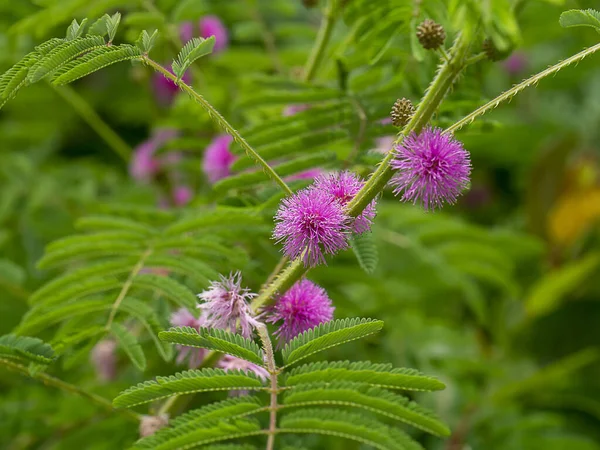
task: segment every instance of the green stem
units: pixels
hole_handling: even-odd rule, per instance
[[[109,126],[102,119],[88,103],[74,90],[68,86],[60,86],[62,87],[53,86],[55,90],[66,102],[70,104],[79,115],[106,143],[111,149],[125,161],[128,163],[133,152],[130,146]]]
[[[281,271],[271,284],[262,291],[252,302],[251,306],[256,311],[261,307],[266,305],[273,301],[274,297],[285,292],[308,271],[300,257],[298,259],[291,261],[287,267]]]
[[[336,22],[337,15],[335,6],[337,0],[329,0],[325,10],[324,15],[315,42],[308,60],[307,61],[304,72],[304,81],[309,82],[313,79],[322,61],[334,27]]]
[[[188,85],[154,61],[145,55],[141,60],[170,80],[183,90],[206,110],[211,118],[241,146],[249,156],[253,158],[262,168],[266,174],[276,182],[287,195],[291,195],[292,191],[281,178],[269,165],[247,142],[231,124],[201,95]]]
[[[266,450],[274,450],[275,437],[277,430],[278,390],[278,372],[275,361],[272,343],[269,336],[267,328],[262,322],[256,329],[263,344],[263,348],[267,365],[267,369],[270,375],[271,386],[270,393],[270,404],[269,408],[270,416]]]
[[[118,412],[123,414],[132,420],[139,421],[141,417],[139,414],[127,409],[115,409],[110,401],[102,397],[84,390],[76,386],[42,372],[33,374],[29,371],[27,367],[7,359],[0,359],[0,364],[1,364],[12,370],[40,381],[47,385],[53,386],[59,389],[79,395],[90,400],[95,403],[112,412]]]
[[[445,131],[447,133],[453,133],[496,107],[501,103],[511,98],[526,88],[536,84],[542,79],[559,71],[563,68],[573,63],[578,62],[597,51],[600,50],[600,43],[595,45],[578,53],[567,59],[554,65],[514,86],[510,89],[487,103],[457,122]]]

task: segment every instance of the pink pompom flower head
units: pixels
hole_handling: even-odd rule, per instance
[[[332,320],[334,308],[330,299],[324,289],[311,281],[305,279],[296,283],[283,295],[277,299],[276,303],[266,311],[267,317],[266,321],[270,323],[281,322],[279,329],[275,333],[279,339],[279,348],[301,333],[317,326],[322,323]]]
[[[351,201],[364,185],[364,181],[355,173],[348,171],[343,171],[321,176],[315,180],[314,188],[333,195],[343,208]],[[352,231],[359,234],[371,230],[372,221],[376,214],[376,200],[373,200],[364,210],[363,212],[352,221]]]
[[[208,352],[206,349],[186,346],[182,345],[177,345],[178,355],[176,359],[176,363],[182,365],[186,360],[191,369],[197,368],[202,363]],[[197,318],[194,317],[191,312],[184,308],[180,308],[171,315],[170,320],[170,324],[175,327],[191,327],[198,330],[204,325],[204,321],[203,317]]]
[[[238,330],[238,322],[242,336],[247,338],[251,337],[252,329],[256,327],[258,323],[251,313],[251,311],[247,301],[255,297],[257,294],[251,293],[249,289],[241,287],[241,273],[237,272],[226,277],[222,276],[220,281],[213,281],[208,289],[197,295],[204,302],[197,306],[206,314],[206,319],[205,326],[224,329],[234,333]]]
[[[209,15],[199,19],[199,29],[200,37],[204,38],[215,37],[215,44],[213,49],[213,53],[217,53],[220,52],[226,48],[228,44],[229,38],[227,29],[219,17],[213,15]]]
[[[210,183],[214,183],[230,175],[231,173],[231,167],[237,158],[230,150],[230,146],[234,139],[229,135],[219,135],[213,139],[213,140],[204,152],[202,168]]]
[[[350,230],[349,223],[349,217],[345,214],[341,205],[332,195],[321,190],[310,188],[299,191],[291,197],[284,198],[275,217],[276,223],[272,237],[278,242],[284,242],[283,250],[284,254],[292,259],[302,256],[305,266],[315,266],[321,263],[325,263],[324,253],[333,254],[348,247],[347,235]]]
[[[217,366],[227,372],[234,370],[239,370],[245,373],[254,373],[260,380],[266,381],[269,377],[268,371],[264,368],[243,359],[226,354],[218,362]],[[247,395],[249,393],[244,390],[239,390],[237,391],[230,391],[230,395],[235,396]]]
[[[395,150],[395,156],[390,165],[399,172],[391,181],[391,185],[395,187],[394,194],[402,196],[402,201],[411,201],[415,204],[420,202],[427,211],[442,207],[444,201],[451,204],[456,202],[457,198],[469,184],[471,169],[469,153],[464,149],[463,144],[448,134],[444,134],[440,128],[426,128],[418,136],[414,133],[408,136],[404,140]]]

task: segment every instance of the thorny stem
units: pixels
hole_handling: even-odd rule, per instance
[[[597,44],[574,55],[569,58],[554,65],[514,86],[510,89],[474,111],[453,125],[444,132],[449,133],[453,133],[468,124],[472,122],[478,117],[483,115],[496,107],[501,103],[508,100],[526,88],[536,84],[545,77],[556,73],[565,67],[573,63],[578,62],[597,51],[600,50],[600,43]]]
[[[277,430],[277,414],[278,404],[277,400],[278,390],[278,383],[277,378],[279,373],[275,363],[272,343],[269,337],[267,327],[261,323],[257,327],[257,331],[263,344],[263,349],[265,353],[265,358],[267,365],[267,369],[270,375],[271,386],[270,393],[270,406],[269,408],[270,414],[267,445],[266,446],[266,450],[274,450],[275,437]]]
[[[115,409],[110,401],[102,397],[84,390],[76,386],[42,372],[38,373],[31,373],[27,367],[7,359],[0,359],[0,363],[9,369],[20,373],[42,382],[47,385],[53,386],[62,390],[76,394],[88,399],[95,403],[112,412],[116,411],[125,415],[130,419],[135,421],[139,421],[141,416],[133,411],[126,409]]]
[[[79,115],[105,142],[112,150],[126,162],[130,162],[129,161],[133,152],[131,148],[95,111],[75,90],[68,86],[59,87],[52,85],[56,91]]]
[[[200,94],[196,92],[193,88],[172,74],[159,64],[146,56],[142,56],[141,61],[147,64],[165,77],[170,80],[191,97],[205,109],[211,118],[241,146],[247,154],[251,157],[262,167],[263,171],[279,185],[286,195],[291,195],[292,191],[276,172],[270,166],[247,142],[233,126]]]
[[[106,325],[106,329],[109,330],[116,315],[119,307],[122,302],[127,294],[132,285],[135,278],[139,273],[142,269],[147,259],[154,250],[150,248],[143,253],[138,262],[134,267],[130,273],[127,279],[117,297],[111,309],[110,315]]]
[[[322,61],[334,27],[336,22],[337,14],[336,9],[336,5],[339,0],[329,0],[325,10],[324,14],[317,36],[316,40],[306,64],[304,72],[304,81],[307,82],[311,81],[314,77]]]

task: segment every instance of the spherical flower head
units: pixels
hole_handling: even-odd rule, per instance
[[[257,296],[248,289],[241,287],[241,274],[238,272],[227,277],[221,276],[220,281],[213,281],[208,289],[197,295],[204,302],[197,306],[206,314],[206,322],[205,326],[224,329],[236,333],[238,326],[238,320],[241,333],[244,337],[249,338],[252,333],[252,328],[256,327],[258,323],[253,317],[247,301]]]
[[[156,98],[159,103],[164,106],[169,106],[180,90],[178,86],[174,82],[157,72],[153,77],[153,86]],[[191,81],[191,75],[187,71],[181,79],[188,85]],[[173,74],[172,68],[167,65],[166,69]]]
[[[180,365],[187,361],[188,365],[191,369],[198,368],[208,353],[207,349],[186,346],[182,345],[177,345],[178,354],[175,362]],[[178,327],[191,327],[199,330],[203,325],[204,321],[202,317],[198,318],[194,317],[191,312],[184,308],[181,308],[171,314],[170,321],[171,326]]]
[[[97,376],[100,381],[105,382],[111,381],[115,379],[117,374],[116,370],[117,362],[116,349],[117,345],[115,341],[107,339],[98,342],[91,351],[90,359],[96,371]]]
[[[274,323],[281,322],[280,328],[275,333],[279,338],[279,347],[288,342],[299,334],[305,331],[315,327],[322,323],[332,320],[333,316],[334,308],[330,299],[324,289],[311,281],[304,279],[295,284],[283,295],[277,300],[274,306],[270,307],[267,313],[267,322]]]
[[[221,135],[214,138],[213,140],[204,152],[202,168],[210,183],[214,183],[221,179],[231,175],[231,167],[237,158],[230,150],[230,146],[234,139],[229,135]]]
[[[227,372],[233,370],[240,370],[246,373],[251,372],[255,374],[260,380],[266,381],[269,377],[268,371],[264,368],[243,359],[235,357],[231,355],[224,355],[218,362],[217,366]],[[230,391],[230,395],[235,396],[247,395],[249,391],[241,390],[236,391]]]
[[[391,185],[395,187],[394,194],[402,194],[402,201],[411,201],[415,204],[419,201],[427,211],[441,207],[444,201],[452,204],[456,202],[457,198],[469,184],[471,168],[469,153],[464,149],[463,144],[448,134],[443,134],[441,129],[427,128],[418,135],[412,133],[395,149],[395,156],[390,165],[400,172],[391,180]]]
[[[161,159],[156,156],[156,152],[166,143],[177,136],[177,130],[169,129],[157,129],[150,138],[139,145],[135,148],[129,169],[130,175],[136,180],[145,183],[150,182],[155,175],[159,172],[162,167],[173,162],[173,155],[167,155],[165,158]]]
[[[514,51],[502,64],[504,69],[509,75],[514,76],[518,75],[523,72],[526,68],[528,63],[528,58],[526,53],[521,51]]]
[[[204,38],[208,38],[215,35],[215,44],[213,49],[213,53],[217,53],[223,50],[227,47],[229,39],[227,29],[221,20],[217,16],[209,15],[200,19],[199,26],[200,37]]]
[[[183,185],[175,187],[172,193],[173,201],[176,206],[184,206],[192,200],[193,196],[193,190],[188,186]]]
[[[364,181],[355,173],[348,171],[342,171],[321,176],[315,180],[314,189],[320,190],[334,196],[343,208],[351,201],[364,185]],[[353,220],[351,225],[352,231],[359,234],[370,230],[372,221],[376,214],[376,200],[373,200],[364,210],[362,213]]]
[[[323,253],[334,254],[340,250],[348,247],[347,234],[349,230],[349,218],[344,212],[340,202],[330,194],[321,190],[308,188],[300,191],[290,197],[284,198],[275,217],[276,223],[272,237],[279,242],[284,241],[283,251],[286,256],[292,259],[302,256],[305,266],[315,266],[326,261]]]

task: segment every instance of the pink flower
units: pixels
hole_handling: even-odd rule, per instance
[[[266,381],[269,377],[268,371],[264,368],[243,359],[228,355],[224,355],[218,362],[217,366],[227,372],[231,370],[239,370],[245,373],[252,372],[261,380]],[[242,390],[237,391],[231,391],[229,395],[245,395],[249,392]]]
[[[282,200],[275,218],[276,222],[273,235],[277,242],[284,242],[283,253],[292,259],[302,256],[306,266],[314,266],[325,261],[323,253],[334,254],[338,251],[348,247],[347,237],[349,218],[344,212],[340,203],[329,193],[319,190],[310,188],[299,191],[295,194]]]
[[[365,182],[356,174],[349,171],[342,171],[319,177],[314,184],[314,188],[334,196],[343,208],[350,202],[361,189]],[[352,228],[355,233],[363,233],[370,230],[372,221],[376,214],[376,200],[373,200],[364,210],[363,212],[352,221]]]
[[[283,116],[286,117],[292,116],[298,113],[306,110],[310,108],[310,104],[292,104],[294,105],[289,105],[285,107],[282,113]]]
[[[522,51],[514,51],[502,64],[504,70],[510,75],[514,76],[518,75],[523,72],[526,68],[528,63],[528,58],[526,53]]]
[[[223,50],[227,47],[229,41],[227,28],[217,16],[209,15],[200,19],[199,24],[199,33],[201,38],[208,38],[215,35],[215,44],[213,49],[213,53],[217,53]]]
[[[284,179],[287,181],[291,181],[309,179],[313,179],[317,177],[323,173],[322,169],[318,168],[312,168],[314,169],[309,169],[305,171],[289,176]]]
[[[414,133],[406,137],[402,143],[395,149],[395,157],[391,163],[391,167],[397,170],[398,174],[393,178],[390,184],[395,187],[394,193],[402,196],[402,201],[409,201],[422,203],[423,207],[428,210],[441,207],[444,201],[450,203],[455,203],[458,197],[469,184],[471,169],[470,156],[461,143],[452,136],[444,133],[441,129],[426,128],[418,136]]]
[[[247,301],[255,297],[257,295],[252,293],[246,288],[241,288],[241,273],[237,272],[227,277],[221,276],[220,281],[213,281],[208,289],[197,295],[204,302],[197,306],[206,314],[206,319],[205,326],[219,328],[227,330],[233,333],[237,331],[239,320],[239,325],[242,336],[249,338],[252,333],[252,329],[257,325],[257,321],[253,318]]]
[[[106,339],[98,342],[92,350],[91,352],[90,359],[96,371],[97,376],[100,381],[104,382],[113,381],[116,377],[116,366],[117,362],[116,349],[117,345],[115,341]]]
[[[180,39],[184,45],[194,37],[194,26],[193,22],[189,21],[188,21],[181,23],[179,27],[179,33]]]
[[[184,363],[187,359],[189,367],[193,369],[198,367],[202,363],[208,352],[206,349],[186,346],[182,345],[177,345],[178,355],[175,362],[180,365]],[[175,327],[191,327],[199,330],[204,325],[204,321],[202,317],[196,319],[186,308],[180,308],[171,315],[170,324]]]
[[[231,171],[231,167],[237,158],[229,149],[233,139],[230,135],[220,135],[215,137],[208,147],[205,149],[202,168],[210,183],[214,183],[221,179],[230,175]]]
[[[178,186],[174,189],[172,193],[174,204],[177,206],[184,206],[192,200],[193,196],[193,192],[191,188],[187,186]]]
[[[271,323],[282,322],[279,328],[275,333],[279,338],[279,347],[288,342],[299,334],[317,326],[322,323],[331,321],[333,317],[334,308],[331,301],[326,292],[323,288],[308,280],[305,279],[298,282],[276,301],[275,305],[271,307],[267,310],[268,317],[266,320]]]
[[[167,142],[177,136],[177,131],[170,129],[159,129],[154,132],[150,138],[139,145],[134,149],[134,153],[130,165],[129,170],[130,174],[135,180],[146,183],[150,182],[165,164],[170,162],[174,155],[169,155],[162,159],[155,156],[156,152]]]
[[[174,82],[157,72],[153,76],[153,84],[156,100],[163,106],[169,106],[180,90],[178,86]],[[191,80],[191,76],[189,72],[186,72],[182,78],[182,79],[186,84],[190,84]],[[173,73],[172,68],[167,65],[166,68],[169,72]]]

